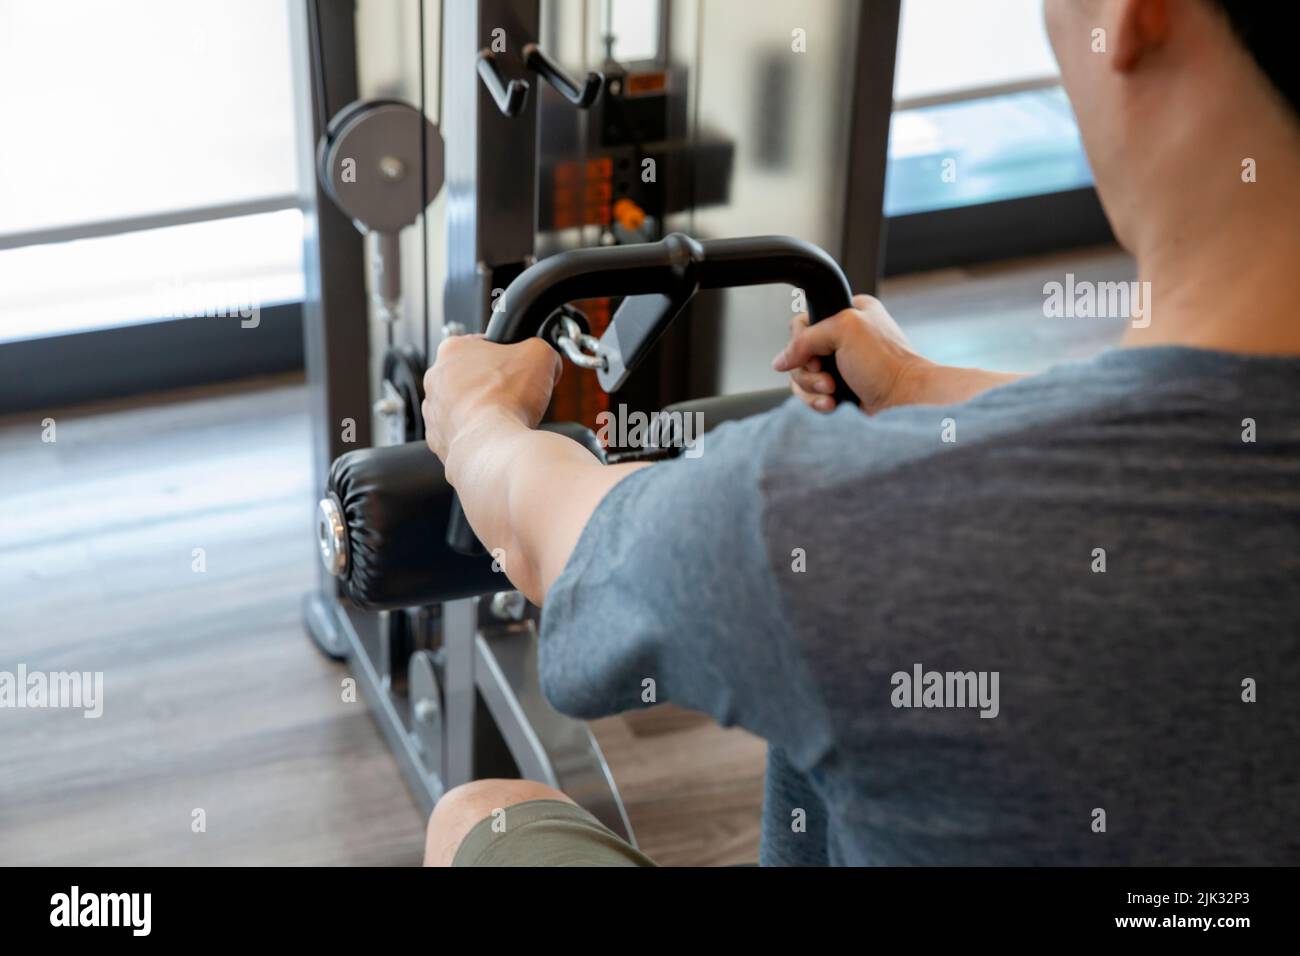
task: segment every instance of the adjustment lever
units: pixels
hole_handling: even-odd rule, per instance
[[[596,101],[604,82],[603,74],[596,72],[589,72],[581,85],[535,43],[527,43],[522,50],[525,65],[544,79],[562,95],[571,104],[580,109],[587,109]]]
[[[530,84],[524,79],[512,79],[507,82],[503,80],[494,55],[489,49],[485,48],[479,52],[476,68],[478,74],[491,95],[500,111],[507,117],[517,116],[522,110],[525,104]]]

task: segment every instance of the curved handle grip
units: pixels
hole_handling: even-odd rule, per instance
[[[659,294],[672,301],[677,308],[664,312],[668,319],[700,289],[787,283],[803,289],[811,322],[816,323],[853,305],[849,283],[833,258],[818,246],[785,235],[699,241],[675,232],[659,242],[572,250],[546,258],[522,272],[504,292],[505,309],[493,315],[484,337],[498,343],[516,343],[537,334],[545,320],[561,306],[578,299]],[[475,554],[482,548],[469,526],[457,498],[453,505],[447,543],[463,554]],[[831,358],[823,358],[822,366],[834,379],[836,402],[858,404],[858,398],[847,386]]]
[[[525,65],[545,79],[570,103],[580,109],[588,109],[596,100],[604,82],[604,76],[597,72],[589,72],[581,85],[535,43],[524,45],[523,52]]]
[[[695,290],[786,283],[803,288],[813,323],[852,306],[849,283],[834,259],[817,245],[785,235],[699,241],[675,232],[658,242],[569,250],[539,261],[516,277],[501,296],[505,307],[494,313],[485,333],[489,340],[504,343],[521,341],[536,334],[542,323],[560,306],[580,299],[648,294],[693,295]]]
[[[511,79],[507,84],[502,78],[493,55],[489,49],[480,50],[476,65],[477,73],[494,100],[500,111],[507,117],[513,117],[519,114],[524,106],[529,88],[528,81],[520,79]]]
[[[701,288],[720,288],[777,283],[786,283],[804,291],[810,325],[852,307],[852,289],[837,262],[819,246],[790,237],[772,236],[714,240],[704,243],[708,267],[701,279]],[[861,400],[846,384],[832,355],[821,358],[822,369],[830,375],[835,385],[834,396],[837,403],[858,405]]]
[[[803,289],[811,323],[834,315],[852,305],[852,291],[842,271],[832,257],[817,245],[788,236],[767,236],[697,241],[681,233],[673,233],[658,242],[571,250],[540,261],[519,275],[504,292],[505,309],[494,314],[485,333],[490,341],[514,343],[536,334],[542,323],[561,305],[581,299],[649,294],[666,295],[683,306],[697,290],[783,283]],[[832,358],[821,361],[836,383],[836,401],[857,404],[858,399],[843,381]]]

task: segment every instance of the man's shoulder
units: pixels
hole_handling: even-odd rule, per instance
[[[952,454],[969,458],[1034,431],[1059,427],[1073,420],[1089,420],[1103,408],[1125,399],[1126,393],[1087,379],[1088,371],[1076,366],[1060,366],[1040,375],[998,387],[960,404],[898,406],[870,417],[847,405],[830,414],[816,412],[793,400],[772,413],[761,442],[763,485],[788,487],[792,479],[802,475],[802,483],[819,486],[854,483],[931,463],[946,468]]]

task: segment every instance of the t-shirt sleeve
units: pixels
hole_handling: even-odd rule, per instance
[[[722,426],[700,438],[698,458],[681,457],[634,472],[607,494],[589,521],[565,569],[547,594],[542,617],[540,673],[543,690],[555,708],[577,717],[591,718],[668,701],[711,714],[721,725],[737,724],[778,744],[795,733],[807,738],[811,687],[774,580],[763,533],[762,448],[773,432],[771,415]]]

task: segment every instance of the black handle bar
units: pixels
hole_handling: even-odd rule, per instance
[[[696,240],[675,232],[657,242],[571,250],[543,259],[520,274],[504,292],[504,307],[493,315],[485,335],[491,342],[514,343],[536,334],[542,323],[560,306],[580,299],[647,294],[671,295],[680,291],[786,283],[804,290],[812,323],[851,307],[851,289],[838,264],[820,247],[792,237],[772,236],[708,240]]]
[[[503,307],[492,315],[485,338],[498,343],[516,343],[538,334],[546,320],[563,305],[581,299],[626,296],[599,343],[610,367],[597,374],[607,393],[618,388],[698,290],[785,283],[803,290],[811,323],[824,319],[852,306],[851,288],[838,264],[819,246],[788,236],[769,236],[699,241],[674,232],[658,242],[571,250],[544,259],[522,272],[502,294]],[[448,545],[466,555],[482,550],[456,498],[448,531]],[[858,399],[844,382],[832,358],[823,357],[820,364],[834,378],[836,402],[858,404]]]
[[[535,43],[529,43],[524,46],[523,51],[524,62],[527,67],[540,75],[570,103],[580,109],[588,109],[594,104],[600,92],[604,82],[603,74],[593,71],[588,73],[581,85]]]

